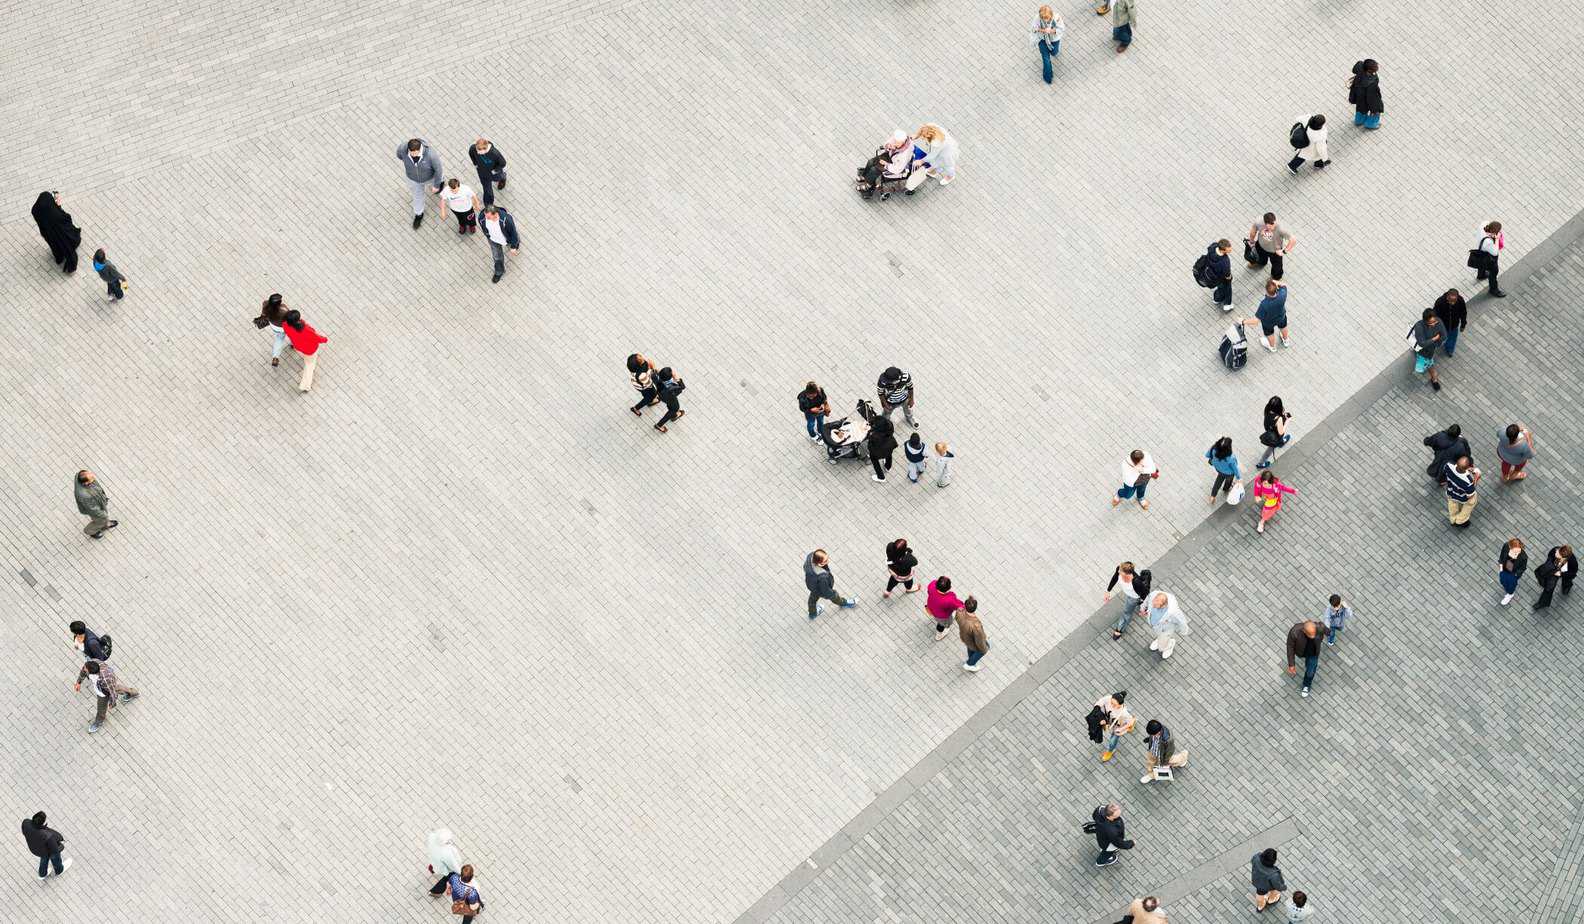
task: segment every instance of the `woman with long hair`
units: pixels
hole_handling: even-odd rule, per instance
[[[911,594],[919,591],[915,584],[914,571],[918,563],[915,555],[905,538],[898,538],[886,546],[886,556],[888,563],[888,583],[883,595],[886,599],[891,597],[895,587],[899,584],[905,587],[905,592]]]

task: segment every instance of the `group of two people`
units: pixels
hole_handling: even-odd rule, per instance
[[[870,198],[878,193],[881,199],[887,198],[895,184],[904,181],[906,194],[912,195],[927,177],[936,177],[940,185],[947,185],[955,179],[958,142],[936,123],[926,123],[911,135],[900,129],[896,130],[859,171],[860,180],[859,189],[864,198]]]

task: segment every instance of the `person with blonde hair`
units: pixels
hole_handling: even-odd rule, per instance
[[[956,140],[937,124],[925,123],[915,133],[913,162],[927,169],[927,175],[937,177],[941,186],[947,185],[955,179],[958,145]]]
[[[1048,84],[1053,83],[1053,70],[1052,61],[1059,53],[1060,42],[1065,32],[1065,24],[1061,17],[1055,14],[1050,5],[1041,5],[1030,29],[1029,43],[1038,47],[1043,61],[1043,81]]]

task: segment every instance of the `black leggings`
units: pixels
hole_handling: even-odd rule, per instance
[[[1210,494],[1212,497],[1225,491],[1229,492],[1232,485],[1237,480],[1233,475],[1220,473],[1218,472]]]
[[[905,578],[899,578],[894,575],[890,575],[886,589],[887,593],[892,590],[900,583],[910,591],[914,588],[915,579],[910,575]]]
[[[883,480],[885,476],[882,466],[882,458],[871,454],[871,460],[876,477]],[[893,464],[894,450],[886,455],[883,460],[885,470],[890,470]]]
[[[639,402],[632,406],[631,410],[636,413],[653,404],[657,403],[658,390],[653,387],[648,387],[641,390]]]
[[[679,400],[674,396],[663,396],[659,399],[665,404],[667,411],[655,425],[656,429],[664,426],[675,419],[680,415],[680,409]]]

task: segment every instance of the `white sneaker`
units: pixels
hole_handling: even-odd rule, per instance
[[[1159,640],[1155,640],[1150,643],[1149,649],[1153,651],[1159,651]]]
[[[970,672],[979,672],[981,665],[976,663],[971,665],[965,662],[963,666],[964,670]]]
[[[934,641],[940,641],[947,637],[948,633],[943,630],[937,630],[934,636]]]
[[[1162,660],[1169,659],[1172,655],[1175,646],[1162,649],[1160,652]]]
[[[1262,344],[1265,350],[1272,353],[1276,353],[1278,348],[1271,344],[1267,341],[1262,341]]]
[[[1222,306],[1223,312],[1230,312],[1234,309],[1232,303],[1228,303]]]
[[[1504,606],[1509,605],[1512,600],[1514,596],[1513,594],[1507,594],[1500,600],[1500,605]]]
[[[1282,347],[1287,348],[1291,346],[1291,340],[1290,336],[1283,336],[1280,341]]]
[[[1154,778],[1152,773],[1147,773],[1140,778],[1140,783],[1145,784],[1149,784],[1153,782]]]
[[[871,479],[876,482],[884,482],[885,478],[881,476],[877,475],[871,475]]]

